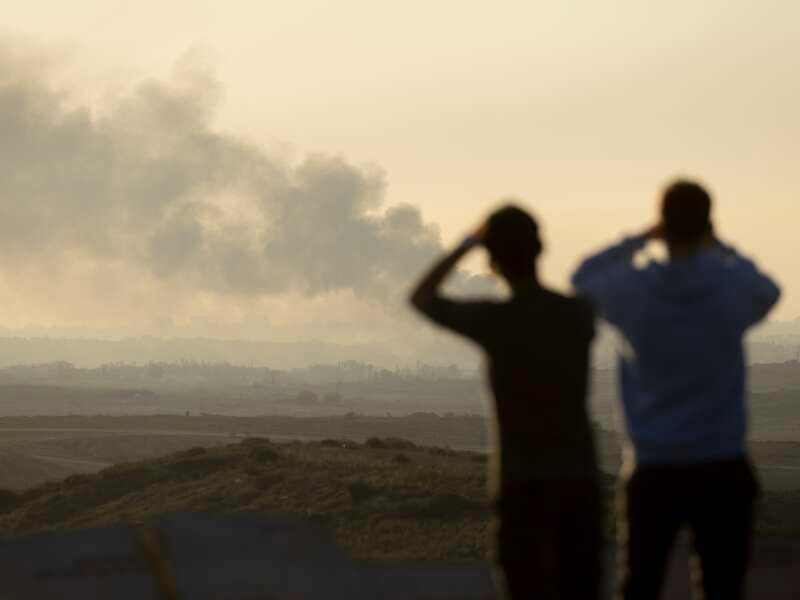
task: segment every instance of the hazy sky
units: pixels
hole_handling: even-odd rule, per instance
[[[18,240],[0,245],[4,325],[46,324],[176,334],[193,331],[225,336],[367,338],[390,328],[404,284],[444,244],[452,243],[501,196],[518,196],[542,219],[549,248],[544,264],[545,280],[562,289],[581,254],[651,221],[660,187],[672,176],[686,173],[707,182],[717,200],[717,230],[781,280],[786,294],[774,316],[787,320],[800,316],[796,223],[800,220],[800,28],[800,3],[789,1],[474,2],[256,1],[3,1],[0,90],[6,92],[0,111],[1,126],[30,141],[28,157],[6,139],[0,151],[15,175],[0,185],[5,237],[35,228],[36,250]],[[49,187],[30,183],[46,176],[69,155],[65,174]],[[14,217],[11,206],[35,195],[28,211]],[[150,196],[161,198],[158,208],[142,209]],[[150,168],[158,156],[170,167]],[[265,254],[252,251],[266,240]]]

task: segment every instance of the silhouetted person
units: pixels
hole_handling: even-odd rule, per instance
[[[540,285],[535,265],[542,248],[535,220],[519,208],[508,206],[492,214],[485,225],[437,263],[419,283],[411,296],[412,304],[435,322],[476,342],[486,353],[495,412],[494,468],[490,471],[492,495],[495,501],[496,557],[507,592],[512,599],[596,599],[599,592],[601,523],[600,492],[592,432],[586,410],[587,381],[590,343],[594,335],[592,310],[585,301],[563,296]],[[456,301],[442,297],[438,291],[441,283],[465,254],[482,245],[488,250],[493,270],[512,288],[508,301]]]
[[[621,333],[626,347],[620,357],[620,380],[629,444],[618,497],[618,527],[620,534],[619,597],[626,599],[657,599],[662,582],[666,561],[680,527],[688,526],[692,535],[695,554],[693,577],[698,598],[736,600],[741,598],[753,525],[753,511],[758,485],[746,451],[745,370],[742,338],[747,328],[764,318],[779,298],[779,288],[749,261],[715,238],[710,217],[711,199],[707,192],[694,182],[676,181],[663,194],[660,224],[637,236],[630,237],[586,260],[572,278],[577,291],[592,301],[601,315]],[[653,260],[643,269],[633,265],[633,255],[653,239],[665,240],[670,256],[664,264]]]

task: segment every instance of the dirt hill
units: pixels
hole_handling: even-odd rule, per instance
[[[193,448],[156,459],[115,465],[92,475],[80,474],[19,493],[0,492],[0,535],[10,536],[56,529],[82,528],[148,521],[164,513],[191,511],[285,513],[320,522],[335,532],[338,540],[355,558],[424,560],[482,558],[487,554],[488,509],[485,484],[486,458],[481,454],[418,446],[404,439],[375,437],[362,444],[339,440],[308,442],[274,443],[264,438],[248,438],[240,443],[211,448]],[[800,532],[800,497],[796,494],[768,495],[759,524],[763,532]],[[612,477],[607,478],[609,494],[613,486]]]
[[[58,483],[50,483],[18,494],[0,491],[0,535],[16,535],[54,529],[77,528],[143,522],[165,512],[190,511],[236,511],[281,512],[313,519],[327,525],[356,557],[426,559],[481,557],[485,554],[487,511],[485,488],[485,457],[479,454],[432,448],[419,448],[404,440],[370,439],[364,444],[331,440],[321,442],[276,444],[264,439],[250,438],[240,443],[211,449],[195,448],[153,460],[116,465],[93,475],[75,474]]]

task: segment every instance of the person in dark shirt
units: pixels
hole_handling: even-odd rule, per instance
[[[507,206],[493,213],[483,227],[435,264],[431,271],[418,283],[411,296],[412,305],[436,323],[477,343],[485,352],[495,411],[493,465],[490,471],[490,491],[495,507],[496,558],[504,587],[511,599],[598,598],[600,585],[601,498],[593,437],[586,406],[590,343],[594,334],[591,305],[580,299],[564,296],[542,286],[537,277],[536,263],[542,249],[536,220],[516,206]],[[493,271],[503,279],[512,292],[506,301],[456,301],[441,296],[438,288],[463,256],[481,245],[488,251]]]

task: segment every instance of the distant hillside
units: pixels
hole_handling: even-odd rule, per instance
[[[0,535],[14,535],[63,528],[76,528],[140,522],[169,511],[280,511],[322,522],[334,530],[340,542],[357,557],[405,559],[435,559],[481,557],[485,554],[487,507],[485,492],[485,457],[479,454],[418,447],[404,440],[373,439],[362,445],[331,440],[319,443],[273,444],[266,440],[253,438],[238,444],[212,449],[195,448],[155,460],[117,465],[94,475],[76,475],[20,494],[0,491]]]
[[[0,328],[0,368],[15,365],[67,362],[79,367],[89,368],[111,363],[136,363],[140,364],[187,361],[206,363],[224,363],[281,369],[305,368],[317,364],[334,364],[344,361],[366,362],[380,368],[412,367],[419,362],[441,365],[455,364],[471,372],[480,362],[480,353],[474,348],[462,343],[454,337],[441,337],[432,342],[406,344],[388,340],[374,343],[337,343],[313,340],[276,341],[205,338],[201,337],[169,338],[149,336],[109,339],[88,331],[32,330],[12,330]],[[800,320],[790,322],[770,322],[756,330],[747,340],[749,364],[778,363],[800,359]],[[601,325],[593,350],[593,363],[597,368],[606,369],[614,366],[618,342],[608,326]]]
[[[240,443],[211,449],[194,448],[154,460],[117,465],[93,475],[77,475],[18,494],[0,491],[0,535],[10,536],[54,529],[103,526],[118,523],[141,523],[167,511],[235,511],[282,512],[322,522],[334,531],[340,543],[356,557],[378,559],[452,559],[485,557],[487,550],[488,507],[485,490],[485,456],[476,453],[419,447],[398,438],[372,438],[363,444],[333,440],[276,444],[261,438],[249,438]],[[797,493],[769,494],[759,516],[761,531],[800,533],[800,497]],[[613,488],[613,477],[606,478],[609,495]]]
[[[282,369],[304,367],[318,363],[328,363],[346,360],[368,361],[378,366],[392,368],[403,362],[395,352],[374,344],[337,344],[322,342],[277,342],[199,338],[166,338],[146,337],[115,340],[105,339],[34,337],[10,337],[0,337],[0,367],[24,364],[34,364],[64,361],[83,367],[93,367],[109,363],[132,363],[169,362],[185,360],[203,362],[227,362],[232,364],[265,366]]]

